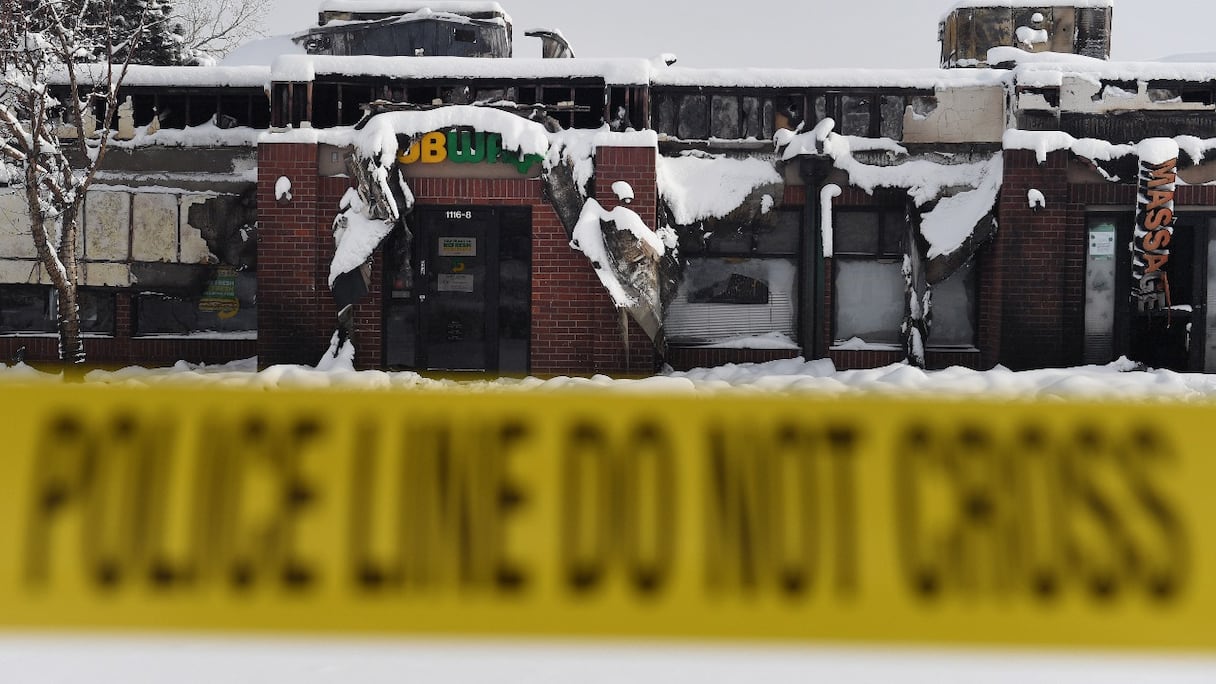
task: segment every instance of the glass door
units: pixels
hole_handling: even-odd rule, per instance
[[[531,294],[531,212],[529,207],[417,207],[408,220],[414,236],[410,240],[400,228],[388,242],[385,255],[384,354],[387,369],[524,373],[529,371]]]
[[[495,215],[492,210],[461,207],[428,209],[420,212],[419,230],[420,236],[418,273],[420,280],[420,351],[425,368],[436,370],[467,371],[485,371],[497,368],[497,347],[498,251]]]
[[[1169,261],[1165,269],[1168,295],[1164,306],[1147,311],[1132,310],[1131,333],[1131,358],[1154,368],[1182,371],[1197,371],[1204,368],[1205,343],[1207,284],[1208,240],[1207,217],[1183,214],[1177,218],[1169,245]]]

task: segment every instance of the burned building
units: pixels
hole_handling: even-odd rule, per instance
[[[956,3],[939,23],[939,40],[941,44],[941,67],[946,68],[983,66],[988,64],[988,51],[997,47],[1014,47],[1033,53],[1073,54],[1099,59],[1108,59],[1110,55],[1113,4],[1111,0],[1038,5],[1033,2],[993,2],[989,0],[972,0]]]
[[[1111,2],[1088,0],[1036,7],[1024,2],[957,3],[942,24],[943,68],[840,71],[684,68],[657,59],[513,59],[509,42],[476,59],[448,40],[468,26],[509,37],[511,21],[495,2],[359,3],[328,0],[318,26],[295,37],[303,49],[268,66],[134,70],[124,85],[117,147],[85,210],[83,268],[89,355],[94,362],[219,361],[257,355],[261,364],[314,363],[337,341],[350,339],[358,367],[512,373],[618,373],[797,357],[830,358],[841,369],[906,361],[931,367],[1035,367],[1109,362],[1121,355],[1179,370],[1216,370],[1215,225],[1216,66],[1109,62]],[[53,296],[33,257],[16,193],[0,194],[0,353],[27,346],[30,358],[54,358]],[[548,32],[550,56],[573,55],[560,33]]]
[[[367,55],[392,56],[436,56],[502,58],[511,57],[511,18],[495,2],[418,2],[364,3],[347,0],[328,0],[321,5],[317,26],[294,38],[310,54],[344,56]]]

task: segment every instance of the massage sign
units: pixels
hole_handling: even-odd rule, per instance
[[[397,161],[403,165],[424,164],[440,164],[446,162],[461,164],[510,164],[521,174],[526,174],[536,164],[544,161],[544,156],[539,154],[525,154],[503,149],[502,135],[498,133],[491,133],[453,130],[427,133],[414,140],[398,154]]]
[[[1142,150],[1139,177],[1139,192],[1136,227],[1132,244],[1133,258],[1133,282],[1132,298],[1138,313],[1150,315],[1154,312],[1168,310],[1172,304],[1167,269],[1171,255],[1169,248],[1173,235],[1175,215],[1174,204],[1177,176],[1177,147],[1170,141],[1173,155],[1165,161],[1152,163],[1151,159],[1161,159],[1163,155],[1152,145],[1155,154],[1144,154],[1149,150]],[[1145,141],[1144,145],[1160,141]]]

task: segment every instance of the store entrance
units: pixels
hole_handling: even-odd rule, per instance
[[[1208,273],[1216,273],[1209,263],[1209,217],[1197,214],[1182,214],[1177,217],[1170,243],[1170,260],[1168,264],[1169,306],[1160,310],[1142,313],[1131,307],[1129,324],[1130,342],[1129,357],[1150,367],[1185,372],[1201,372],[1216,361],[1215,355],[1205,352],[1208,326],[1207,301],[1209,294]]]
[[[407,221],[415,235],[408,241],[402,232],[393,236],[387,250],[384,342],[386,365],[391,368],[443,371],[526,373],[528,369],[528,341],[530,330],[530,209],[455,206],[416,208]]]

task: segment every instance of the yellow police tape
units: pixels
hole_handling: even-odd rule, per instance
[[[1216,650],[1216,408],[1181,405],[1084,405],[777,397],[707,398],[622,395],[466,395],[83,388],[3,388],[4,444],[0,470],[0,624],[5,629],[182,629],[381,634],[723,638]]]

